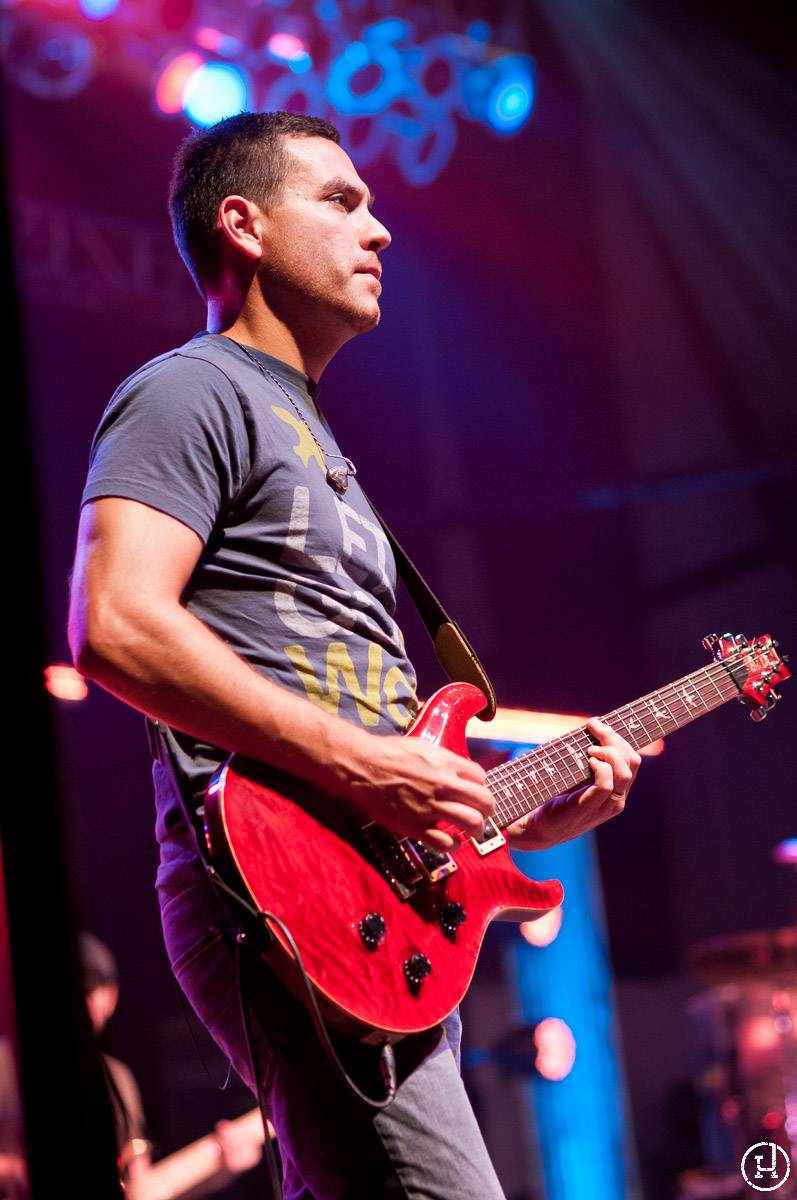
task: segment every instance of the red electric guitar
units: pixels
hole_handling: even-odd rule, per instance
[[[438,1024],[458,1004],[469,985],[487,924],[499,914],[519,920],[536,917],[560,903],[564,893],[558,881],[532,882],[514,867],[501,831],[546,801],[592,780],[587,755],[592,737],[584,726],[487,772],[487,784],[497,803],[482,840],[465,839],[454,853],[441,852],[357,819],[356,814],[301,780],[236,756],[228,762],[208,790],[205,811],[206,833],[212,859],[220,870],[257,908],[277,915],[292,933],[326,1020],[366,1041],[391,1041]],[[635,748],[643,747],[735,697],[743,701],[759,721],[779,696],[774,687],[789,675],[769,636],[748,640],[728,635],[704,640],[714,662],[602,718]],[[443,687],[427,703],[406,736],[423,737],[467,758],[465,730],[468,719],[484,706],[484,695],[471,684],[459,683]],[[269,923],[274,940],[266,955],[273,969],[303,999],[295,958],[279,926]]]

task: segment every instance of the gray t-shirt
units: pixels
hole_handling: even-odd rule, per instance
[[[178,519],[197,533],[204,547],[182,599],[185,606],[256,670],[325,709],[380,735],[402,731],[415,713],[415,677],[395,621],[395,564],[386,537],[356,481],[350,479],[347,493],[340,497],[326,482],[327,463],[308,431],[308,425],[326,454],[341,453],[313,402],[315,386],[303,373],[261,352],[250,350],[255,362],[229,338],[202,333],[182,347],[149,362],[121,385],[107,408],[94,441],[83,503],[109,496],[136,500]],[[165,732],[182,791],[195,804],[227,753],[179,733]],[[158,834],[162,841],[179,819],[173,798],[159,798]]]

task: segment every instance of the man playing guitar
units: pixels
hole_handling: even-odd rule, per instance
[[[175,241],[208,306],[207,332],[140,369],[115,393],[95,439],[79,529],[70,618],[70,641],[78,669],[148,716],[152,737],[161,863],[158,882],[166,943],[173,969],[196,1011],[250,1086],[255,1082],[243,1030],[235,976],[235,923],[202,870],[194,829],[209,781],[232,752],[309,781],[334,805],[444,852],[460,837],[480,838],[495,803],[479,766],[427,740],[398,737],[416,715],[415,679],[394,619],[396,570],[383,532],[314,402],[315,384],[341,345],[378,324],[382,254],[391,238],[371,212],[372,198],[330,125],[315,118],[279,114],[241,114],[186,139],[175,162],[170,198]],[[405,1038],[396,1044],[397,1093],[389,1107],[373,1112],[352,1098],[327,1063],[307,1012],[258,955],[246,986],[257,1068],[280,1144],[286,1198],[446,1196],[453,1200],[497,1200],[502,1195],[457,1072],[458,1019]],[[593,782],[542,806],[504,830],[510,846],[531,851],[575,837],[621,811],[640,762],[634,750],[605,724],[593,719],[588,757]],[[333,1038],[349,1069],[371,1094],[380,1094],[377,1048],[339,1033]]]

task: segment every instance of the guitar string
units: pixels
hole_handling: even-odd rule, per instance
[[[706,712],[731,698],[740,691],[730,671],[730,665],[748,665],[761,655],[761,648],[752,648],[737,655],[730,664],[727,660],[710,664],[618,710],[613,710],[602,718],[608,724],[619,724],[619,730],[638,746],[648,743],[637,740],[628,726],[641,725],[650,740],[656,740],[651,734],[665,735],[699,716],[684,699],[690,687],[693,700],[698,700]],[[589,774],[576,775],[567,755],[586,758],[585,752],[593,742],[583,726],[507,764],[500,764],[489,772],[487,783],[491,790],[501,789],[503,796],[497,795],[497,806],[513,819],[529,811],[528,800],[535,808],[553,796],[589,780]],[[555,791],[544,790],[537,781],[537,771],[527,765],[532,758],[536,768],[544,768],[552,778],[557,775],[564,786]],[[525,784],[522,798],[512,793],[519,783]],[[701,686],[706,689],[713,703],[708,704],[702,693]],[[718,678],[726,684],[726,695],[717,684]],[[669,723],[660,716],[661,709],[665,710]],[[677,715],[679,705],[683,715]],[[650,727],[650,716],[655,724]]]
[[[571,733],[507,765],[491,774],[488,783],[500,787],[505,797],[504,804],[508,804],[514,813],[516,798],[513,794],[513,785],[531,783],[535,806],[554,795],[588,781],[590,773],[586,768],[587,760],[586,752],[594,742],[583,729]],[[625,732],[621,716],[616,711],[605,715],[604,719],[611,726],[620,725],[620,732]],[[546,772],[550,779],[544,791],[537,782],[537,776],[540,771]],[[656,717],[655,726],[649,733],[663,733],[668,731]],[[573,768],[573,759],[581,762],[585,769],[577,772]],[[671,713],[674,729],[680,724]],[[530,759],[533,765],[530,770]]]
[[[528,800],[532,801],[532,808],[537,806],[553,796],[563,791],[569,790],[569,787],[576,783],[588,782],[589,774],[584,774],[576,780],[572,778],[573,772],[568,762],[568,774],[572,777],[568,779],[564,774],[560,776],[561,784],[551,785],[550,783],[544,792],[539,786],[533,788],[534,794],[530,796],[525,794],[521,797],[513,796],[510,785],[521,782],[529,784],[525,777],[529,774],[527,764],[528,758],[533,757],[536,765],[542,759],[551,762],[550,743],[542,755],[533,753],[508,765],[515,768],[510,776],[505,770],[498,779],[492,778],[487,781],[490,786],[496,781],[502,789],[505,797],[497,796],[497,818],[503,825],[502,816],[507,815],[511,820],[530,811]],[[592,740],[587,737],[579,741],[578,734],[583,734],[585,730],[575,731],[576,737],[570,735],[573,745],[583,754],[582,747],[587,750]],[[720,697],[721,702],[735,694],[728,689],[729,694],[724,698],[717,688],[712,676],[708,680],[713,684]],[[686,705],[682,705],[686,719],[691,719],[703,713],[695,713],[686,710]],[[659,693],[652,693],[651,697],[645,698],[645,704],[655,696],[660,700],[664,700],[660,692],[671,689],[661,689]],[[567,734],[564,738],[559,740],[559,745],[555,748],[561,757],[562,753],[561,746],[566,743]],[[617,715],[619,722],[621,720],[617,709],[613,713],[607,714],[608,723],[612,724],[612,718]],[[677,728],[681,723],[671,712],[672,728]],[[661,732],[667,732],[666,728],[662,727],[660,719],[656,717],[656,724]],[[640,702],[636,702],[636,704],[628,707],[626,711],[638,709]],[[701,696],[700,697],[706,711],[710,710]],[[674,688],[671,688],[673,696],[677,699],[677,693]],[[694,686],[694,679],[687,680]],[[656,732],[655,728],[647,732]],[[712,668],[705,668],[706,673]],[[624,731],[621,724],[620,732]],[[677,681],[682,684],[687,681]]]
[[[658,726],[658,730],[646,728],[647,734],[669,732],[686,722],[677,719],[670,713],[673,724],[670,730],[665,730],[656,716],[655,712],[651,713],[650,700],[659,699],[667,707],[661,692],[672,690],[674,700],[679,700],[676,688],[681,685],[685,690],[686,684],[691,684],[694,691],[703,705],[705,711],[710,711],[711,706],[706,703],[695,684],[696,678],[712,670],[712,665],[679,680],[672,684],[634,702],[623,709],[615,710],[605,715],[603,719],[610,723],[613,716],[617,717],[619,722],[626,724],[632,724],[628,721],[624,722],[620,714],[626,712],[634,719],[638,716],[643,716],[643,724],[646,717],[652,715]],[[526,756],[506,764],[500,764],[489,773],[497,775],[503,770],[517,769],[517,764],[521,763]],[[552,743],[547,743],[530,753],[544,752],[546,748],[563,739],[554,739]],[[688,706],[681,700],[685,715],[691,719],[700,714],[695,714],[688,710]],[[723,696],[711,679],[715,693],[720,694],[720,703],[734,694],[729,690],[728,697]],[[566,737],[581,732],[577,730],[569,733]],[[632,734],[629,740],[636,741]],[[636,745],[645,745],[640,740]],[[733,687],[737,688],[734,682]]]
[[[606,713],[602,719],[639,748],[693,720],[739,694],[740,690],[730,670],[731,665],[749,666],[769,649],[753,646],[740,652],[731,660],[718,660],[621,708]],[[503,827],[557,795],[589,782],[591,771],[574,771],[573,762],[581,760],[586,768],[588,752],[594,741],[585,726],[563,735],[510,762],[499,765],[487,772],[487,785],[496,797],[496,810],[493,820]],[[638,740],[632,730],[640,726],[647,736]],[[544,771],[549,777],[541,783],[537,777]],[[702,704],[702,711],[693,711],[692,703]]]

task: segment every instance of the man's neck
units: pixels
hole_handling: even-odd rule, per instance
[[[208,302],[208,332],[225,336],[244,345],[260,350],[301,371],[317,383],[323,371],[340,346],[329,348],[320,343],[318,338],[304,339],[298,337],[268,309],[259,307],[253,311],[244,307],[233,317],[223,304],[210,298]]]

